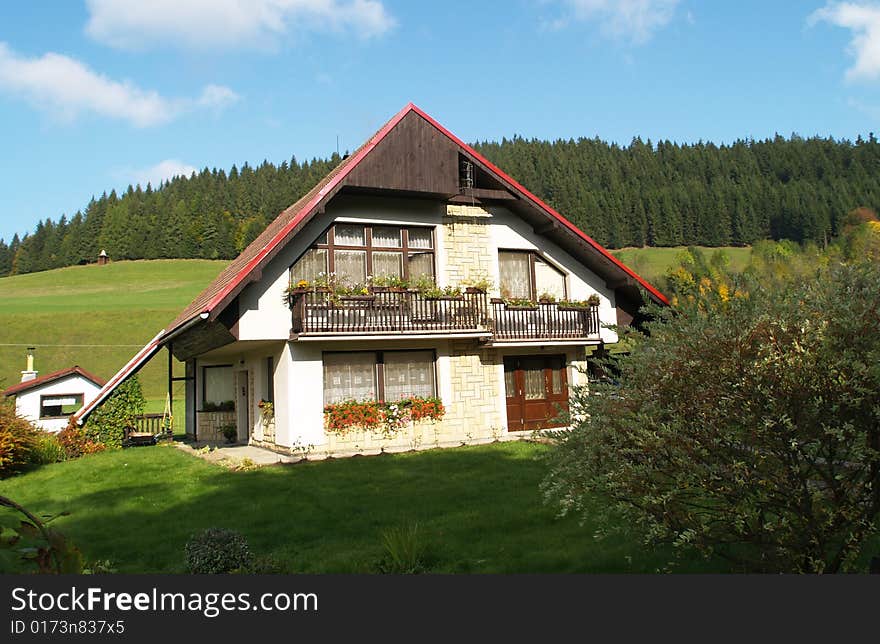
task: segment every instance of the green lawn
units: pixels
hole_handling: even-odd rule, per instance
[[[676,264],[678,254],[687,247],[646,247],[644,248],[626,248],[614,251],[611,253],[629,266],[647,280],[657,286],[663,288],[663,277],[667,269]],[[729,257],[731,269],[735,271],[741,271],[745,269],[749,262],[751,254],[751,247],[725,247],[719,248],[699,247],[708,257],[717,250],[723,251]]]
[[[148,261],[115,262],[105,266],[90,265],[73,267],[0,279],[0,389],[16,383],[25,364],[26,346],[37,346],[36,367],[43,374],[77,364],[101,377],[109,378],[184,308],[227,264],[222,261],[192,260],[155,260]],[[141,380],[148,398],[160,399],[158,411],[163,410],[166,387],[166,360],[156,359],[141,372]]]
[[[256,553],[281,559],[296,572],[369,572],[382,554],[381,530],[418,523],[426,536],[435,572],[490,573],[651,572],[666,568],[671,551],[648,549],[627,532],[599,542],[591,537],[599,525],[556,517],[555,509],[543,505],[538,485],[546,469],[539,459],[547,447],[520,442],[372,457],[360,457],[269,467],[253,471],[230,471],[167,446],[116,451],[49,466],[0,482],[0,492],[38,513],[71,512],[54,524],[79,545],[89,559],[110,559],[120,572],[184,572],[184,545],[192,533],[211,526],[232,528],[244,533]],[[702,572],[721,568],[717,563],[695,560],[683,562],[680,571]]]

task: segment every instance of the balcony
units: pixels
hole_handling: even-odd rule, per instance
[[[598,306],[567,306],[553,302],[543,302],[522,306],[512,306],[497,298],[491,299],[494,337],[495,341],[528,340],[585,340],[598,338],[600,329]]]
[[[486,331],[488,324],[486,293],[481,291],[467,291],[458,296],[429,297],[414,289],[376,290],[366,295],[336,295],[330,292],[314,289],[301,292],[291,292],[288,299],[292,310],[293,334],[306,334],[437,333],[456,333]]]
[[[292,334],[296,337],[307,335],[432,334],[448,335],[482,333],[491,341],[597,340],[600,328],[598,306],[579,306],[542,302],[525,306],[515,306],[497,298],[489,299],[484,291],[468,288],[459,296],[430,297],[415,289],[373,289],[365,295],[339,295],[326,290],[312,288],[290,291],[288,299],[292,314]]]

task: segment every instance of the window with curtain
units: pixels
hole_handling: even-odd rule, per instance
[[[538,256],[533,257],[535,273],[535,287],[536,295],[540,297],[543,293],[551,295],[558,300],[565,298],[565,275],[557,269]]]
[[[558,300],[566,298],[566,281],[565,274],[536,253],[529,251],[499,251],[499,274],[501,286],[502,297],[527,299],[536,300],[540,295],[549,294]]]
[[[328,251],[324,248],[313,248],[308,250],[291,268],[291,283],[294,284],[302,280],[312,282],[322,273],[326,274],[328,271],[328,264],[327,259]]]
[[[233,366],[225,365],[227,366],[207,366],[203,368],[203,403],[209,403],[217,405],[230,402],[235,400],[235,395],[233,377]]]
[[[324,405],[353,400],[372,400],[395,401],[412,396],[425,397],[436,396],[435,363],[434,351],[429,350],[407,351],[324,353]]]
[[[360,352],[356,353],[324,353],[324,404],[331,404],[351,400],[377,400],[376,366],[376,354],[372,352]]]
[[[516,251],[499,251],[499,272],[502,296],[512,298],[534,298],[532,284],[530,258],[531,253]]]
[[[433,351],[408,351],[406,352],[388,352],[384,354],[384,401],[395,401],[412,396],[425,397],[435,396],[434,367]]]
[[[365,283],[367,275],[374,276],[399,277],[412,281],[424,276],[435,277],[433,229],[428,227],[402,227],[381,225],[341,224],[333,225],[290,269],[291,284],[301,280],[314,281],[320,273],[335,273],[343,281],[353,285]]]

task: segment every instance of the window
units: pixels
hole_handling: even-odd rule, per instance
[[[557,299],[564,299],[566,295],[566,285],[565,274],[536,253],[528,251],[499,251],[499,271],[502,297],[517,298],[534,300],[544,294],[548,294]]]
[[[332,404],[349,400],[363,401],[368,400],[395,401],[412,396],[431,397],[436,395],[435,360],[434,352],[430,350],[417,351],[324,353],[324,404]]]
[[[376,356],[373,352],[365,353],[332,353],[324,354],[324,404],[331,404],[347,400],[376,400],[377,393],[376,378]]]
[[[351,284],[363,284],[368,276],[400,277],[411,281],[423,276],[434,277],[434,257],[433,232],[431,228],[405,228],[390,226],[351,224],[335,224],[291,268],[291,284],[301,280],[314,281],[320,273],[335,273],[343,280]]]
[[[207,366],[203,368],[203,408],[214,407],[234,407],[235,393],[233,379],[233,368],[230,364],[221,366]]]
[[[265,390],[263,400],[270,402],[274,402],[274,358],[270,356],[265,359]]]
[[[46,395],[40,397],[40,419],[62,418],[69,416],[79,410],[83,404],[83,394],[58,394],[54,395]]]

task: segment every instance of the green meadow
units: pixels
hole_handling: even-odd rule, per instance
[[[612,251],[612,254],[654,285],[662,290],[664,285],[663,277],[668,269],[678,263],[678,257],[685,247],[646,247],[642,248],[628,248]],[[719,248],[703,247],[697,247],[709,257],[715,252],[719,250],[725,253],[730,262],[730,266],[733,271],[740,272],[746,268],[751,258],[751,247],[723,247]]]
[[[78,266],[0,279],[0,386],[7,387],[20,381],[20,371],[26,367],[26,347],[36,346],[35,367],[42,375],[77,364],[100,377],[109,378],[166,325],[223,269],[227,262],[203,260],[152,260],[111,263],[105,266],[92,265]],[[166,389],[167,360],[156,358],[144,368],[140,377],[152,411],[162,411]]]

